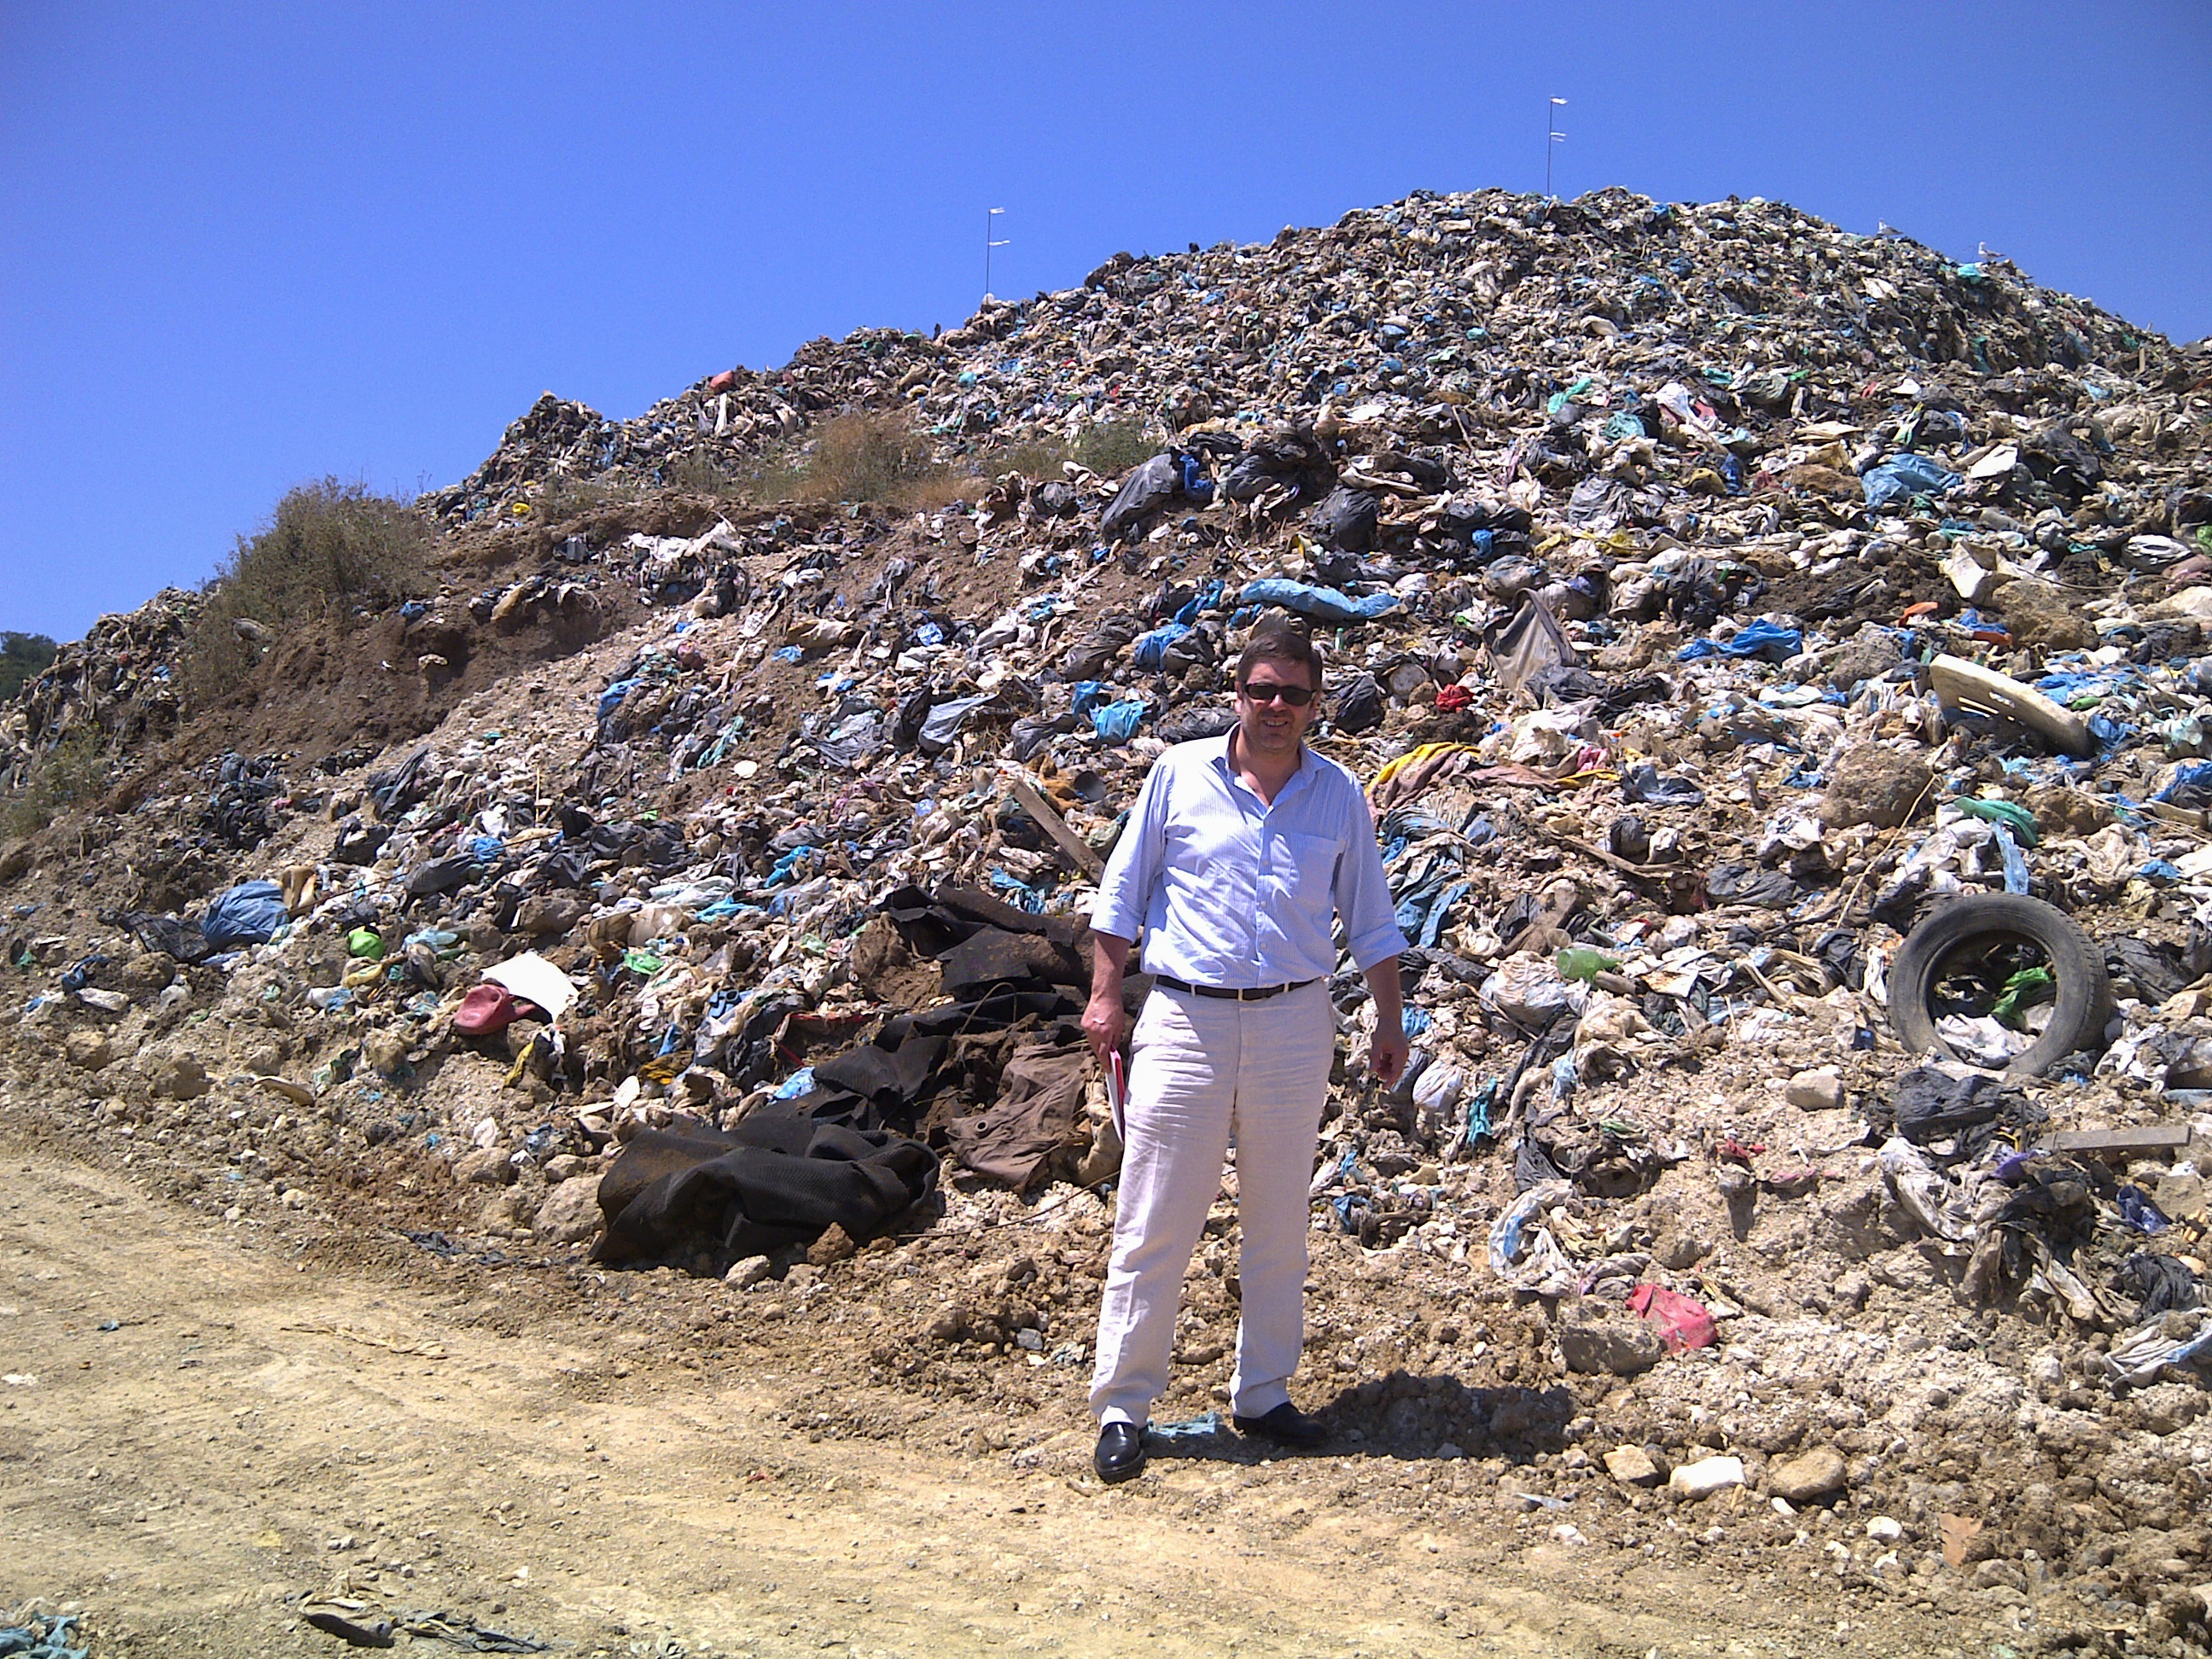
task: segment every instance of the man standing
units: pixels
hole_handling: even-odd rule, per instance
[[[1383,1085],[1395,1083],[1407,1060],[1396,961],[1407,941],[1396,927],[1370,812],[1352,775],[1304,746],[1321,682],[1319,655],[1304,632],[1278,621],[1258,627],[1236,666],[1237,724],[1227,736],[1173,745],[1153,763],[1105,873],[1093,915],[1094,984],[1082,1024],[1103,1065],[1122,1041],[1122,980],[1137,939],[1155,984],[1133,1030],[1115,1232],[1103,1302],[1091,1406],[1102,1427],[1094,1464],[1107,1482],[1133,1479],[1144,1467],[1143,1431],[1152,1401],[1165,1389],[1182,1279],[1204,1224],[1234,1129],[1242,1232],[1241,1310],[1231,1412],[1238,1431],[1301,1448],[1319,1444],[1327,1431],[1290,1402],[1287,1383],[1302,1350],[1309,1194],[1319,1121],[1334,1048],[1336,1021],[1326,984],[1337,960],[1332,920],[1342,917],[1351,957],[1364,974],[1376,1007],[1369,1067]]]

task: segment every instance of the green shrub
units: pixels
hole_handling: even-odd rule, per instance
[[[30,763],[20,785],[0,803],[0,835],[13,838],[32,834],[45,827],[58,811],[94,799],[106,787],[108,765],[92,732],[82,730],[69,735]]]
[[[1074,460],[1103,477],[1120,474],[1151,458],[1159,447],[1148,434],[1146,423],[1141,419],[1129,418],[1090,424],[1076,435],[1073,447]]]
[[[0,702],[13,698],[23,685],[50,665],[58,651],[56,641],[43,635],[8,631],[0,633]]]
[[[805,446],[766,465],[753,480],[752,495],[760,501],[873,502],[908,510],[926,510],[945,505],[976,488],[976,480],[934,461],[927,438],[915,432],[902,414],[884,411],[858,411],[836,416],[821,425]]]
[[[740,475],[724,466],[711,453],[696,449],[676,459],[662,471],[662,480],[667,486],[720,499],[742,495],[744,481]]]
[[[370,491],[364,484],[328,478],[288,491],[267,522],[251,537],[240,537],[233,552],[203,590],[205,599],[182,651],[180,687],[187,701],[197,706],[228,695],[246,681],[265,647],[283,630],[322,618],[356,604],[384,605],[430,586],[428,526],[410,505]]]

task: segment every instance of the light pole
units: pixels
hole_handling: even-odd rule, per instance
[[[1548,99],[1547,112],[1547,131],[1545,194],[1548,200],[1552,193],[1552,182],[1553,147],[1567,135],[1556,130],[1556,108],[1568,103],[1565,99],[1554,96]]]
[[[1011,239],[994,240],[992,233],[995,228],[993,222],[995,217],[1002,215],[1006,211],[1002,208],[991,208],[987,210],[986,239],[986,259],[984,297],[991,298],[991,253],[996,247],[1009,245]]]

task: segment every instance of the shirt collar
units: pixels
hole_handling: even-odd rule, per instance
[[[1230,789],[1245,789],[1230,761],[1231,744],[1234,731],[1202,741],[1207,745],[1209,758]],[[1279,805],[1291,793],[1308,787],[1308,781],[1315,770],[1309,747],[1302,742],[1299,764],[1276,794],[1270,806]]]

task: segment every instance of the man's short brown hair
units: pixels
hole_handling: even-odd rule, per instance
[[[1251,672],[1261,660],[1305,666],[1310,686],[1317,693],[1322,686],[1322,667],[1321,653],[1303,625],[1279,616],[1256,623],[1237,663],[1234,681],[1239,692],[1245,687]]]

